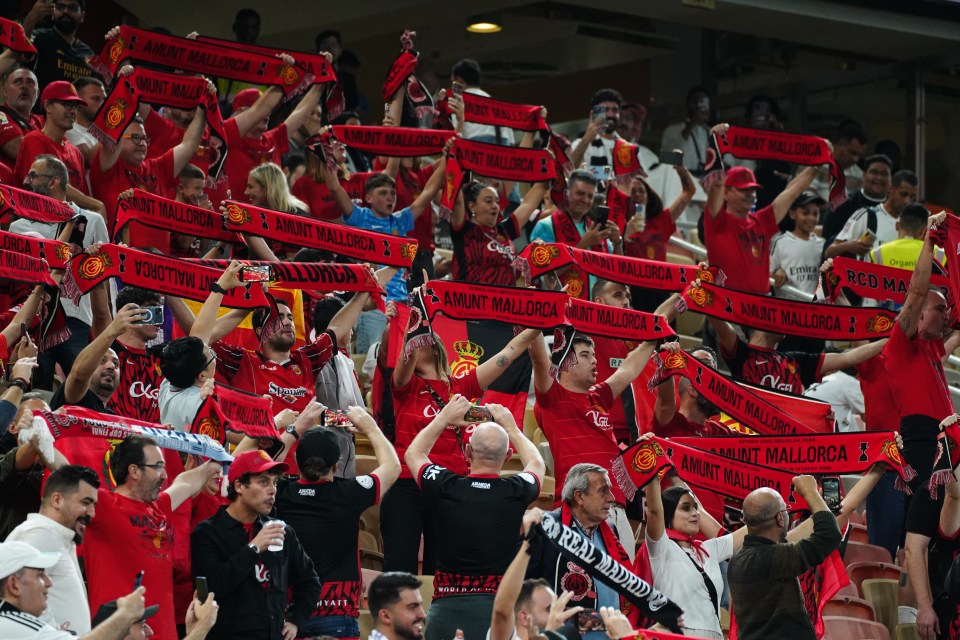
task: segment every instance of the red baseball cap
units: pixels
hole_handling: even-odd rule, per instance
[[[49,100],[71,103],[76,103],[86,105],[86,101],[79,97],[76,89],[70,82],[61,80],[49,83],[44,89],[41,96],[41,104]]]
[[[241,91],[236,94],[232,102],[232,110],[235,112],[242,108],[250,108],[258,100],[261,95],[260,89],[254,88],[249,88]]]
[[[734,167],[726,171],[724,183],[724,187],[731,187],[739,189],[762,188],[761,184],[757,182],[754,172],[746,167]]]
[[[274,461],[264,450],[257,450],[255,451],[249,451],[239,454],[230,465],[228,476],[228,481],[232,484],[246,474],[260,474],[277,468],[281,473],[286,471],[289,467],[286,463]]]

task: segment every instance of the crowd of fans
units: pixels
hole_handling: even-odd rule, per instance
[[[76,214],[65,224],[14,216],[4,230],[24,237],[60,240],[92,256],[111,241],[178,258],[230,261],[200,303],[109,279],[77,298],[48,285],[5,287],[0,346],[5,367],[0,416],[0,638],[115,640],[359,638],[361,609],[370,610],[374,640],[427,640],[632,637],[640,626],[667,629],[625,614],[625,595],[534,535],[547,522],[560,523],[680,605],[685,635],[722,639],[721,609],[733,606],[741,639],[817,637],[796,577],[824,562],[841,543],[840,529],[866,501],[870,542],[905,556],[920,638],[960,637],[957,609],[959,566],[960,484],[931,482],[944,446],[937,434],[955,420],[942,362],[957,346],[946,297],[929,282],[950,265],[934,241],[946,218],[917,203],[918,179],[888,140],[870,155],[864,128],[847,120],[830,137],[831,157],[847,178],[847,202],[831,207],[827,168],[769,160],[715,159],[715,138],[728,135],[729,124],[715,122],[713,96],[704,86],[688,90],[685,119],[665,127],[659,156],[640,144],[646,111],[611,87],[595,90],[583,134],[569,145],[569,171],[553,180],[526,184],[473,176],[440,214],[452,141],[434,158],[378,157],[327,139],[332,124],[452,128],[458,138],[518,149],[540,145],[533,134],[470,121],[463,95],[486,97],[479,63],[463,59],[452,68],[445,97],[453,118],[442,124],[413,109],[403,87],[386,100],[382,120],[356,85],[359,62],[334,30],[317,35],[316,47],[335,68],[347,110],[331,116],[318,83],[287,105],[280,90],[211,76],[208,85],[225,115],[228,154],[218,177],[209,175],[217,148],[205,110],[142,104],[116,145],[106,146],[91,128],[113,86],[89,66],[99,44],[76,37],[89,9],[85,0],[38,0],[21,24],[37,51],[32,60],[11,49],[0,55],[4,99],[0,111],[0,182],[66,203]],[[664,262],[680,218],[733,290],[810,302],[838,256],[913,271],[903,305],[846,295],[838,303],[886,308],[898,314],[888,339],[836,346],[785,325],[781,335],[711,317],[690,356],[740,382],[830,401],[840,431],[899,431],[903,456],[918,474],[911,497],[894,489],[895,474],[875,465],[836,506],[825,503],[814,476],[795,476],[792,490],[809,505],[809,518],[794,523],[781,493],[761,487],[736,506],[743,521],[731,521],[729,501],[709,489],[697,494],[674,472],[655,478],[633,497],[613,468],[624,449],[663,438],[733,435],[719,409],[687,378],[644,387],[662,357],[679,353],[679,344],[573,334],[570,361],[558,371],[541,329],[522,328],[469,369],[452,371],[447,344],[413,340],[419,322],[406,303],[430,279],[524,287],[517,256],[530,243],[557,243],[604,254]],[[117,230],[118,204],[137,190],[227,216],[225,200],[419,241],[412,267],[368,269],[385,292],[383,307],[367,293],[284,291],[273,310],[220,309],[243,281],[246,261],[351,262],[345,256],[243,234],[228,243],[133,223]],[[129,419],[188,433],[221,384],[269,399],[274,438],[224,433],[230,466],[180,453],[145,435],[52,439],[43,413],[78,406],[107,421]],[[606,306],[678,318],[678,295],[586,275],[572,266],[535,283]],[[522,389],[534,389],[530,425],[501,403],[476,404],[523,361]],[[742,125],[761,131],[786,131],[776,99],[760,95],[749,100]],[[358,538],[364,529],[382,538],[382,574],[371,581],[359,569]],[[235,47],[257,47],[261,16],[244,8],[234,21]],[[52,298],[64,316],[61,339],[50,345],[36,337]],[[647,175],[613,173],[623,143],[631,145]],[[624,220],[605,216],[614,190],[626,201]],[[359,444],[376,459],[372,468],[357,465]],[[433,602],[422,602],[423,579],[433,576]],[[538,427],[548,445],[538,447],[528,435]],[[358,373],[350,352],[367,361]]]

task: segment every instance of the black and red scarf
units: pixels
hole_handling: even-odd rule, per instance
[[[484,96],[469,92],[463,92],[462,97],[464,104],[464,118],[466,122],[525,131],[540,131],[549,132],[549,126],[540,114],[541,106],[519,104]],[[448,104],[450,92],[448,91],[447,96],[438,103],[439,116],[447,122],[452,114]]]
[[[9,219],[10,214],[35,221],[51,224],[61,224],[67,222],[76,216],[76,212],[67,202],[0,183],[0,217]]]
[[[893,267],[842,257],[834,258],[832,270],[822,279],[829,299],[834,301],[840,295],[841,289],[845,288],[862,297],[878,300],[890,300],[901,305],[905,302],[912,274],[912,270]],[[930,284],[948,292],[950,288],[950,276],[931,274]]]
[[[25,34],[23,27],[19,24],[11,20],[0,18],[0,45],[21,54],[21,58],[25,60],[29,60],[36,56],[37,51]]]
[[[193,422],[186,431],[208,436],[222,444],[226,443],[226,431],[241,433],[254,438],[278,439],[279,435],[274,422],[270,398],[246,392],[224,385],[216,384],[214,394],[205,399],[199,408]]]
[[[414,49],[413,39],[416,35],[415,31],[405,30],[401,37],[401,51],[388,70],[382,89],[382,97],[385,103],[391,102],[396,92],[405,87],[406,91],[406,100],[415,112],[417,119],[436,112],[431,95],[427,87],[419,80],[415,74],[418,62],[419,52]]]
[[[337,140],[349,147],[365,152],[388,157],[416,157],[441,153],[447,140],[456,135],[451,131],[446,130],[399,127],[334,125],[332,131]]]
[[[220,212],[168,199],[136,188],[132,196],[118,200],[117,216],[113,232],[114,240],[118,237],[126,224],[131,221],[162,230],[224,242],[235,242],[238,234],[227,229]]]
[[[588,334],[633,341],[653,341],[671,337],[676,335],[666,319],[662,316],[626,308],[621,308],[570,297],[566,311],[566,322],[580,332]]]
[[[526,327],[542,329],[551,329],[565,323],[568,296],[559,292],[523,288],[507,287],[441,280],[433,280],[426,283],[421,290],[424,309],[428,320],[434,318],[437,313],[459,320],[493,320]]]

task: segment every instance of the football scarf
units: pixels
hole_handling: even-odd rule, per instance
[[[835,160],[826,140],[815,136],[795,134],[741,127],[730,127],[725,136],[715,136],[714,141],[721,155],[728,153],[739,159],[770,160],[778,160],[801,165],[815,165],[828,164],[830,168],[830,207],[835,208],[846,201],[844,173]]]
[[[417,250],[417,240],[360,229],[341,224],[325,222],[299,215],[284,213],[230,200],[224,200],[223,204],[227,210],[227,227],[232,230],[249,234],[295,246],[323,249],[366,262],[404,268],[410,268]]]
[[[372,297],[385,293],[375,277],[365,265],[340,263],[307,263],[246,260],[242,264],[252,266],[269,266],[273,272],[274,279],[270,285],[305,291],[331,292],[342,291],[369,292]],[[231,261],[223,260],[185,259],[189,262],[218,269],[222,271],[228,267]]]
[[[541,106],[526,105],[509,102],[465,91],[461,96],[464,103],[464,118],[466,122],[525,131],[540,131],[549,132],[549,126],[540,114]],[[447,91],[447,97],[438,103],[438,108],[440,116],[448,120],[452,112],[449,108],[448,101],[452,91]]]
[[[23,57],[33,58],[38,52],[26,36],[22,26],[14,21],[3,18],[0,18],[0,45],[17,52],[21,54],[27,54]]]
[[[721,287],[704,282],[701,287],[689,286],[675,304],[680,313],[689,310],[733,323],[778,334],[801,335],[805,337],[828,340],[867,340],[884,337],[893,329],[894,313],[880,309],[809,303],[759,295]]]
[[[569,298],[565,293],[524,288],[506,287],[440,280],[433,280],[426,283],[421,289],[424,310],[430,320],[438,313],[460,320],[493,320],[530,328],[551,329],[565,323],[565,312]]]
[[[634,310],[614,307],[570,297],[566,313],[566,322],[578,331],[587,334],[634,341],[642,341],[659,340],[677,335],[663,316]]]
[[[824,278],[830,301],[835,300],[839,295],[843,287],[862,297],[878,300],[890,300],[899,304],[905,302],[912,274],[912,270],[898,268],[866,262],[844,257],[837,257],[829,274]],[[950,290],[950,277],[932,273],[930,283],[946,291]]]
[[[30,284],[44,284],[50,286],[56,286],[49,272],[49,266],[44,260],[25,254],[20,254],[10,251],[0,250],[0,278],[8,280]]]
[[[53,224],[64,223],[72,219],[77,215],[73,208],[66,202],[0,183],[0,217],[7,217],[11,214],[34,221]]]
[[[453,131],[399,127],[334,125],[332,129],[336,138],[347,146],[365,152],[390,157],[415,157],[438,154],[442,151],[446,141],[455,135]]]
[[[960,223],[960,219],[955,215],[948,213],[944,222],[939,225],[937,229],[931,231],[936,243],[944,248],[946,256],[948,270],[950,295],[948,299],[953,310],[952,316],[956,322],[960,300],[960,270],[957,266],[957,262],[960,258]]]
[[[384,101],[389,103],[399,89],[406,88],[406,99],[413,109],[417,119],[436,112],[430,92],[416,76],[415,73],[418,62],[419,52],[414,49],[413,37],[417,35],[415,31],[405,30],[401,37],[401,51],[388,70],[382,89],[382,97]]]
[[[623,235],[627,220],[633,215],[633,211],[628,211],[630,197],[619,189],[614,181],[611,181],[608,187],[606,199],[606,205],[609,209],[609,220],[617,224],[618,228]]]
[[[46,262],[50,269],[65,269],[71,256],[71,249],[68,244],[55,240],[36,238],[0,230],[0,250],[17,253]]]
[[[234,242],[238,239],[236,233],[227,229],[219,211],[182,203],[143,191],[135,188],[132,197],[118,200],[117,217],[113,234],[115,241],[124,227],[130,220],[155,228],[191,236],[226,242]]]
[[[628,180],[634,176],[646,177],[647,175],[642,166],[639,159],[639,147],[622,139],[616,138],[612,152],[613,166],[614,174],[618,180]]]
[[[273,420],[271,401],[267,398],[241,391],[225,385],[216,384],[214,394],[205,399],[188,429],[192,433],[205,435],[222,444],[226,442],[226,431],[241,433],[251,437],[277,439],[279,435]]]

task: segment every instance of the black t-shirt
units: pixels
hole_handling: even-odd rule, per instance
[[[746,382],[773,389],[801,395],[805,388],[820,379],[820,371],[823,357],[822,353],[781,352],[753,346],[739,340],[734,354],[722,353],[729,366],[733,377]]]
[[[538,497],[540,489],[538,479],[525,471],[509,478],[483,475],[460,476],[435,463],[423,466],[417,477],[421,490],[426,498],[437,505],[438,530],[445,532],[438,542],[434,598],[471,593],[492,594],[496,592],[500,579],[516,553],[522,518],[527,506]]]
[[[76,38],[71,45],[53,28],[38,28],[33,31],[33,43],[38,52],[35,72],[38,80],[38,86],[41,91],[48,83],[59,80],[65,80],[71,83],[81,77],[92,75],[88,62],[95,52],[84,42]]]
[[[359,516],[364,510],[378,502],[380,480],[374,475],[366,475],[347,480],[338,477],[331,481],[281,480],[276,497],[277,516],[291,526],[296,533],[304,550],[311,559],[322,584],[315,616],[331,616],[335,615],[358,616],[362,594],[358,555]]]
[[[64,391],[66,385],[61,385],[54,394],[50,401],[50,406],[53,410],[57,409],[66,404],[70,404],[74,406],[78,406],[93,410],[101,413],[112,414],[115,412],[102,402],[98,396],[88,389],[80,400],[76,402],[70,403],[65,402]]]

